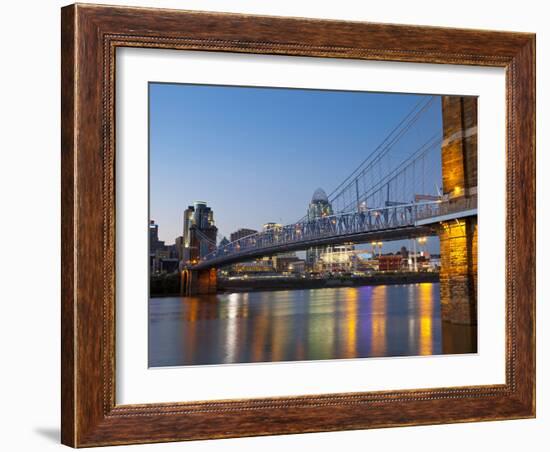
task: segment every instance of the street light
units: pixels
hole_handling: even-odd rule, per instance
[[[427,237],[419,237],[417,240],[420,245],[421,251],[424,252],[424,246],[427,242]]]

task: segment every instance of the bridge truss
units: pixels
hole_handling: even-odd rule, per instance
[[[245,237],[218,248],[204,257],[194,268],[200,269],[229,264],[240,261],[273,254],[306,249],[310,247],[348,242],[367,242],[372,240],[387,239],[396,240],[436,234],[433,225],[441,219],[445,220],[477,214],[477,198],[463,198],[460,202],[453,200],[415,203],[367,210],[359,212],[343,213],[310,220],[305,220],[292,224],[259,232]]]

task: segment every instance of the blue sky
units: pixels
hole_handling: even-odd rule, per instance
[[[150,117],[150,217],[159,224],[159,236],[169,244],[182,233],[182,217],[184,209],[196,200],[206,201],[213,210],[216,223],[222,236],[242,227],[258,229],[266,222],[290,223],[304,216],[314,190],[319,187],[329,193],[358,166],[420,99],[418,95],[333,91],[150,83],[149,87]],[[427,127],[441,128],[441,117],[436,115]],[[437,241],[433,240],[429,249],[437,252]]]

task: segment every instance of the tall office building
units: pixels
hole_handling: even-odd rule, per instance
[[[160,241],[158,235],[158,224],[156,224],[154,220],[151,220],[149,227],[149,244],[150,254],[154,254],[158,249],[163,249],[165,245],[164,241]]]
[[[308,208],[307,216],[310,221],[318,218],[333,215],[333,211],[332,206],[328,199],[326,192],[321,188],[315,190]]]
[[[196,201],[193,206],[189,206],[184,212],[183,219],[183,262],[193,262],[197,261],[216,248],[217,227],[215,227],[213,210],[203,201]]]
[[[325,191],[321,188],[318,188],[313,195],[307,211],[307,217],[308,221],[314,221],[317,219],[328,216],[333,215],[333,211],[332,206]],[[330,250],[327,246],[310,247],[306,252],[306,264],[309,270],[316,270],[317,265],[320,261],[323,254]]]
[[[152,274],[170,270],[166,263],[172,258],[172,246],[166,246],[164,241],[159,240],[158,233],[159,227],[154,220],[150,220],[149,229],[149,262],[150,270]]]

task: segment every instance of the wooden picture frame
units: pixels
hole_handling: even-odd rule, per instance
[[[535,38],[533,34],[258,16],[75,4],[62,8],[62,397],[62,443],[75,447],[187,440],[491,420],[529,418],[535,416]],[[502,67],[506,69],[506,269],[506,383],[498,385],[252,399],[120,406],[115,403],[115,123],[114,89],[116,47],[138,47],[303,56]]]

